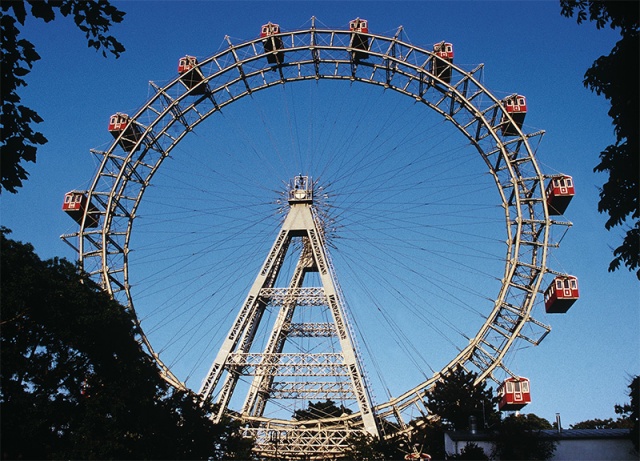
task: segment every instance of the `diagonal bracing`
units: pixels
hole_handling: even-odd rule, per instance
[[[314,214],[312,182],[305,176],[298,176],[292,182],[289,192],[289,210],[278,235],[204,381],[200,393],[205,398],[215,396],[214,401],[218,406],[217,421],[226,413],[240,381],[250,381],[240,415],[255,418],[262,417],[269,402],[280,399],[332,399],[355,402],[365,430],[372,435],[379,435],[370,397],[350,330],[345,308],[332,268],[323,238],[324,232]],[[264,348],[254,347],[254,342],[267,308],[277,308],[277,314]],[[301,249],[291,277],[285,287],[276,287],[283,265],[291,249],[296,246]],[[296,310],[302,307],[324,312],[328,321],[294,321]],[[315,342],[311,351],[288,352],[286,346],[292,344],[294,349],[302,350],[302,346],[293,344],[302,339]],[[319,287],[305,287],[305,279],[312,274],[320,283]]]

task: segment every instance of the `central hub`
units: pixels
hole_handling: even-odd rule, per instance
[[[311,177],[300,175],[293,178],[289,183],[288,200],[289,204],[300,203],[313,203],[313,183]]]

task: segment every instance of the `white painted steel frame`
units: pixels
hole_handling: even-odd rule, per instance
[[[571,225],[549,219],[544,190],[545,177],[538,166],[528,140],[544,133],[525,134],[519,128],[517,136],[503,137],[500,124],[513,122],[499,101],[474,76],[483,66],[467,71],[452,63],[450,84],[431,74],[433,60],[440,59],[431,52],[398,39],[401,28],[394,37],[365,34],[369,41],[368,60],[353,62],[352,34],[345,30],[317,29],[313,22],[309,29],[281,33],[285,64],[269,66],[260,38],[234,45],[227,37],[228,47],[198,64],[206,90],[204,94],[195,94],[177,77],[163,87],[151,83],[155,93],[132,118],[142,134],[131,151],[124,153],[117,139],[106,152],[91,151],[101,158],[100,168],[87,194],[96,209],[85,212],[99,216],[99,228],[89,228],[86,214],[78,233],[62,236],[70,245],[77,236],[80,264],[103,288],[135,314],[134,303],[129,290],[128,257],[130,237],[138,206],[156,171],[175,146],[209,116],[235,101],[254,92],[277,85],[312,79],[331,79],[378,85],[405,95],[435,111],[452,124],[473,144],[484,160],[498,188],[505,214],[507,251],[501,289],[496,295],[493,309],[476,335],[439,373],[400,396],[376,407],[376,413],[386,431],[408,429],[408,409],[412,408],[427,416],[423,401],[430,387],[447,371],[458,365],[478,373],[478,380],[493,379],[496,368],[506,369],[502,360],[514,341],[523,339],[537,345],[551,329],[530,316],[544,274],[552,271],[546,267],[551,224]],[[291,435],[291,452],[300,449],[303,438],[311,449],[331,449],[336,453],[344,446],[345,430],[335,426],[354,428],[357,414],[339,420],[316,422],[316,436],[309,436],[310,428],[288,421],[269,421],[256,418],[256,438],[263,441],[265,427],[284,427]],[[141,340],[159,364],[166,379],[176,387],[185,387],[165,365],[142,332]],[[526,324],[535,333],[525,337],[522,330]],[[280,453],[285,454],[287,447],[280,447]]]
[[[208,400],[222,378],[226,375],[215,402],[218,406],[215,420],[220,421],[227,410],[229,401],[240,376],[255,375],[247,395],[242,414],[243,420],[252,415],[262,416],[264,405],[260,396],[269,390],[275,376],[334,377],[349,377],[364,429],[372,435],[379,436],[378,430],[362,369],[353,340],[353,336],[334,274],[318,222],[314,215],[312,204],[305,200],[289,200],[290,207],[281,229],[256,278],[239,313],[221,347],[200,389],[200,394]],[[341,349],[340,353],[282,353],[285,337],[281,332],[286,321],[293,313],[296,303],[291,303],[288,309],[282,309],[273,328],[271,337],[264,351],[260,353],[248,353],[267,303],[261,296],[265,290],[272,290],[293,237],[304,237],[304,247],[291,282],[290,289],[299,291],[303,282],[306,268],[312,266],[319,275],[324,296],[323,304],[331,314]]]

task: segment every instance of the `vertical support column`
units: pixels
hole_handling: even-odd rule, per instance
[[[311,221],[308,226],[312,249],[318,266],[323,287],[325,291],[334,323],[336,327],[342,351],[344,362],[348,369],[354,392],[356,396],[366,431],[375,436],[379,434],[369,394],[367,390],[359,361],[356,355],[353,340],[350,336],[347,324],[346,314],[330,269],[330,265],[320,230],[316,226],[310,208],[305,218]]]
[[[288,330],[297,304],[294,294],[281,308],[271,333],[263,354],[262,362],[273,360],[275,354],[282,353],[287,337]],[[268,392],[272,385],[275,377],[274,372],[268,369],[262,369],[255,376],[243,407],[242,413],[254,416],[262,416],[268,396]],[[306,238],[304,246],[289,285],[289,292],[299,289],[302,285],[306,271],[313,266],[312,254]]]
[[[280,269],[284,254],[288,247],[290,241],[288,231],[283,228],[277,238],[262,267],[261,271],[254,282],[244,303],[217,355],[202,385],[199,393],[206,399],[211,396],[218,383],[225,368],[229,362],[230,354],[237,349],[238,344],[242,335],[246,335],[247,326],[256,316],[258,312],[259,294],[261,289],[273,284]],[[225,385],[227,401],[231,393],[229,386]],[[226,409],[226,401],[224,407],[221,412]]]
[[[310,269],[318,273],[339,341],[341,352],[342,369],[347,371],[366,431],[375,436],[379,434],[371,402],[351,335],[345,311],[330,263],[323,238],[323,232],[313,214],[313,191],[308,177],[300,176],[293,181],[289,196],[290,208],[277,238],[250,290],[245,302],[219,352],[204,382],[200,392],[203,397],[210,397],[225,371],[226,376],[217,400],[218,412],[214,419],[219,422],[225,412],[239,378],[243,373],[245,363],[242,357],[249,352],[268,300],[264,296],[263,289],[273,288],[292,239],[303,238],[303,248],[288,287],[290,295],[285,301],[271,330],[269,341],[260,356],[260,366],[255,367],[255,375],[244,402],[242,414],[249,416],[260,416],[264,410],[269,391],[276,375],[276,369],[287,338],[287,330],[298,302],[296,292],[302,287],[305,275]],[[306,367],[305,362],[291,364],[291,366]]]

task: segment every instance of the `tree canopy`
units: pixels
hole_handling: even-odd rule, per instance
[[[63,259],[40,260],[31,245],[7,239],[7,229],[1,231],[1,277],[2,314],[0,334],[0,397],[2,456],[8,459],[209,459],[247,458],[250,444],[238,435],[237,427],[229,423],[215,425],[209,418],[213,411],[212,405],[190,392],[170,388],[161,378],[154,361],[141,350],[131,314],[101,291],[90,279],[78,273],[74,265]]]
[[[499,430],[496,435],[494,455],[498,455],[499,459],[518,460],[546,460],[551,458],[555,451],[556,445],[554,441],[541,437],[541,430],[552,429],[552,425],[548,421],[533,414],[521,415],[512,414],[503,419],[500,423]]]
[[[402,450],[398,441],[393,439],[387,440],[375,437],[365,433],[356,433],[348,437],[348,447],[346,455],[343,459],[346,461],[355,460],[353,461],[366,460],[391,460],[402,459],[405,453]]]
[[[500,419],[496,407],[499,398],[493,394],[493,390],[488,388],[485,382],[475,384],[477,374],[467,372],[459,367],[442,378],[429,393],[427,407],[430,412],[440,417],[444,427],[449,430],[466,430],[469,426],[469,417],[474,416],[480,427],[488,426]]]
[[[489,461],[489,456],[485,453],[483,448],[476,444],[471,442],[466,444],[461,450],[460,454],[452,454],[448,455],[447,460],[465,461]]]
[[[630,393],[629,391],[630,402],[622,405],[618,404],[614,406],[615,414],[621,415],[616,419],[611,418],[603,419],[596,418],[579,422],[570,426],[571,429],[611,429],[622,428],[635,430],[637,435],[638,427],[638,409],[640,397],[640,391],[639,387],[640,381],[640,376],[635,376],[629,385]],[[637,436],[633,439],[636,440],[636,450],[637,448]]]
[[[1,175],[0,184],[0,194],[3,189],[15,194],[29,175],[23,162],[36,162],[37,147],[45,144],[48,139],[33,126],[43,121],[36,111],[21,104],[19,88],[28,86],[25,77],[31,72],[34,63],[40,59],[33,44],[21,35],[20,30],[29,14],[48,23],[54,20],[57,12],[64,17],[71,16],[79,29],[84,33],[90,47],[101,52],[106,57],[108,52],[117,58],[125,50],[123,45],[108,33],[112,24],[121,22],[125,14],[105,0],[3,0],[0,4],[2,15],[0,19],[1,43],[1,80],[2,110],[0,118],[0,128],[2,135],[0,166]]]
[[[567,0],[561,0],[561,14],[567,17],[576,17],[579,24],[586,20],[594,21],[598,29],[608,26],[620,30],[621,38],[608,55],[599,57],[586,72],[583,81],[585,87],[609,100],[611,104],[608,114],[612,119],[616,140],[615,144],[607,146],[600,152],[600,162],[593,171],[609,173],[608,181],[600,188],[599,212],[607,213],[609,217],[605,224],[607,230],[620,226],[626,229],[622,243],[613,250],[614,257],[609,266],[610,271],[616,270],[623,264],[640,278],[640,205],[639,201],[640,173],[639,119],[640,115],[639,100],[639,88],[640,74],[639,70],[640,52],[639,22],[640,10],[637,1]]]
[[[631,424],[628,420],[620,418],[615,420],[612,418],[602,419],[597,418],[583,421],[570,425],[570,429],[603,429],[626,428],[630,428]]]
[[[630,400],[628,404],[618,405],[615,406],[615,413],[621,415],[618,421],[626,421],[626,426],[631,428],[630,436],[635,448],[636,452],[638,452],[640,443],[640,375],[636,375],[632,379],[628,387]]]
[[[309,402],[308,408],[304,409],[296,410],[293,415],[293,418],[297,420],[307,420],[327,418],[338,417],[344,414],[352,414],[351,410],[342,405],[339,406],[333,401],[329,399],[324,402],[320,401],[315,403]]]

